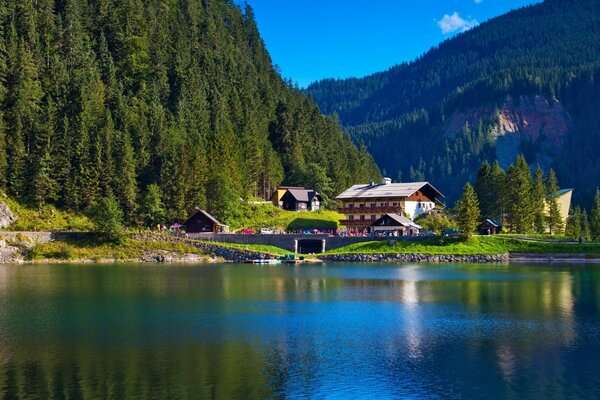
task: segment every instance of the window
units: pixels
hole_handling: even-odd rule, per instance
[[[371,203],[370,206],[371,208],[375,208],[376,207],[376,203]]]
[[[352,209],[354,208],[354,204],[352,203],[351,203],[347,205],[347,208]]]
[[[361,210],[364,209],[364,204],[359,204],[359,207]]]
[[[394,202],[393,205],[393,207],[397,207],[398,205],[398,203]]]
[[[361,221],[364,221],[365,220],[365,216],[363,215],[361,215],[360,218]]]
[[[349,217],[349,221],[354,221],[354,215],[350,215]]]
[[[388,207],[388,203],[386,202],[382,202],[381,205],[383,207]]]
[[[371,215],[371,221],[375,221],[376,219],[376,215]]]

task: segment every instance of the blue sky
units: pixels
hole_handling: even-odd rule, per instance
[[[411,61],[441,41],[488,19],[502,14],[512,9],[539,2],[539,0],[247,0],[254,10],[259,29],[273,60],[280,68],[283,76],[291,79],[303,87],[316,80],[326,78],[360,77],[383,70],[404,61]]]

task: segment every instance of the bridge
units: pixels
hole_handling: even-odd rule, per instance
[[[320,253],[354,244],[382,240],[418,240],[423,238],[412,237],[398,237],[378,238],[370,236],[365,237],[361,236],[349,237],[332,236],[321,234],[253,234],[249,235],[237,234],[187,234],[190,239],[202,240],[226,243],[257,245],[268,245],[278,247],[293,252],[301,254]]]

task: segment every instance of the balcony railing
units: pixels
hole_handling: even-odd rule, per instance
[[[368,207],[360,208],[356,207],[354,208],[339,208],[337,212],[344,214],[378,214],[395,213],[402,214],[402,207],[396,206],[389,206],[385,207],[379,206],[377,207]]]

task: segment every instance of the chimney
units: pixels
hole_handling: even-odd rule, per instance
[[[369,187],[373,187],[375,184],[373,180],[371,180],[373,179],[369,180]]]
[[[392,179],[385,177],[384,177],[382,181],[383,184],[386,185],[390,184],[392,181]]]

